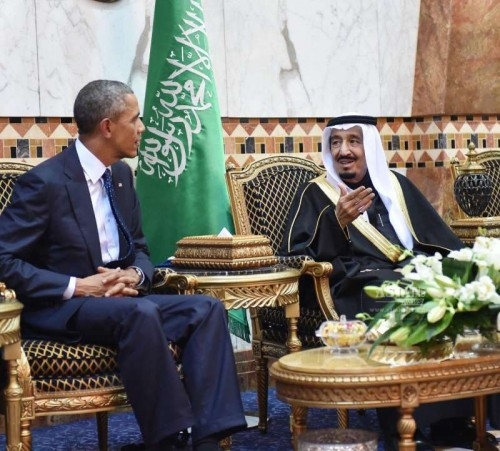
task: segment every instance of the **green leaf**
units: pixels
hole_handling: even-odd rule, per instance
[[[442,270],[443,274],[454,279],[458,279],[462,284],[466,284],[474,280],[477,274],[478,269],[476,264],[474,262],[466,261],[461,261],[446,257],[442,261]]]
[[[368,358],[372,354],[373,350],[382,343],[388,341],[389,338],[392,333],[400,327],[401,326],[397,325],[389,329],[384,333],[379,336],[373,343],[368,353]]]
[[[404,347],[409,347],[415,344],[423,342],[427,340],[427,327],[425,323],[421,322],[420,324],[413,328],[411,332],[403,344]]]
[[[436,337],[446,330],[453,318],[453,313],[447,311],[442,319],[436,323],[431,324],[424,320],[423,320],[417,325],[413,328],[412,332],[404,343],[405,348],[422,343],[427,342]]]

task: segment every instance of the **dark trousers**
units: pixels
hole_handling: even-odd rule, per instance
[[[228,331],[225,308],[219,300],[206,296],[190,296],[150,295],[145,297],[89,298],[77,312],[71,322],[71,327],[81,333],[85,342],[116,346],[118,350],[118,363],[122,380],[146,444],[156,443],[167,436],[192,426],[192,441],[211,435],[243,429],[246,425],[235,366],[233,350]],[[181,381],[172,355],[167,346],[169,340],[178,343],[183,350],[182,364],[185,378]]]

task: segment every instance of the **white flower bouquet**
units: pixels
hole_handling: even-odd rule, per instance
[[[433,256],[416,256],[402,270],[402,280],[385,282],[380,286],[367,286],[364,290],[367,295],[376,298],[392,298],[374,317],[361,313],[358,318],[368,322],[368,334],[374,337],[372,349],[382,343],[390,342],[404,348],[418,346],[424,354],[431,346],[446,339],[455,341],[456,337],[468,330],[477,330],[484,336],[491,338],[496,334],[496,320],[500,307],[500,239],[479,236],[472,247],[450,252],[444,259],[438,252]]]

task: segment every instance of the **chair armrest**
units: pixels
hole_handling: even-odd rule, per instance
[[[327,262],[317,262],[307,255],[300,255],[296,256],[278,256],[279,263],[300,270],[302,275],[312,276],[316,298],[323,314],[327,320],[338,320],[339,316],[335,310],[333,300],[331,296],[329,281],[329,277],[333,271],[333,267],[331,263]]]
[[[306,255],[298,255],[296,256],[277,256],[278,262],[280,264],[282,264],[292,268],[301,270],[304,266],[304,262],[309,261],[314,261],[312,258]]]
[[[324,316],[327,320],[338,320],[339,316],[335,310],[333,300],[331,296],[329,282],[329,277],[333,270],[332,264],[328,262],[316,262],[308,256],[303,255],[301,256],[278,256],[278,262],[301,271],[301,276],[305,275],[312,277],[316,298],[320,308]],[[156,267],[154,271],[152,285],[152,292],[159,294],[184,293],[183,294],[193,293],[197,285],[197,279],[195,275],[177,273],[173,269],[165,267]]]
[[[339,320],[339,316],[335,310],[333,301],[330,290],[329,278],[333,270],[333,265],[328,262],[316,262],[313,260],[305,260],[303,266],[302,273],[313,277],[313,280],[316,297],[320,308],[327,320]]]
[[[193,293],[197,285],[197,281],[196,276],[188,274],[181,274],[170,268],[164,267],[155,267],[153,275],[153,279],[151,289],[154,294],[177,294],[181,293],[184,294]]]

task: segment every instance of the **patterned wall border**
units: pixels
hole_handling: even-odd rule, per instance
[[[470,140],[475,143],[478,151],[500,148],[500,115],[463,115],[458,116],[442,116],[399,118],[379,118],[377,127],[381,133],[383,144],[390,167],[397,168],[419,168],[447,166],[454,157],[463,162]],[[222,118],[226,159],[237,165],[242,165],[245,161],[255,159],[267,154],[286,153],[303,154],[317,161],[321,147],[321,133],[328,119],[323,118]],[[0,118],[0,156],[4,158],[44,158],[52,156],[67,147],[77,136],[77,130],[72,118],[26,117]]]

